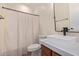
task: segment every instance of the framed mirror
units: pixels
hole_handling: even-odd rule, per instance
[[[70,30],[68,32],[74,33],[72,32],[77,33],[79,33],[79,3],[54,3],[53,7],[54,9],[54,17],[55,31],[57,32],[61,32],[63,29],[63,27],[66,27]]]

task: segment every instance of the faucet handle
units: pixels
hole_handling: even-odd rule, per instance
[[[63,27],[63,30],[61,30],[62,33],[65,29],[66,32],[69,32],[67,31],[74,28],[72,28],[68,29],[68,27]]]
[[[71,29],[67,29],[69,30],[73,30],[75,28],[69,28]]]
[[[68,30],[71,30],[66,27],[63,27],[63,31],[62,29],[61,32],[65,31],[68,32]]]
[[[63,32],[63,30],[60,31]]]
[[[72,30],[75,28],[70,28]]]

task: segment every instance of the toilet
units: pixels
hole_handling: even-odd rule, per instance
[[[41,56],[41,44],[33,43],[35,44],[32,44],[29,46],[27,48],[28,53],[26,54],[29,56]],[[47,38],[46,37],[46,35],[39,35],[39,39]],[[39,43],[39,42],[38,41],[38,43]]]
[[[41,54],[41,45],[39,44],[31,44],[31,45],[27,47],[28,55],[29,56],[40,56]]]

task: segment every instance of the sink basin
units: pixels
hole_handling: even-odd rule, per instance
[[[56,43],[61,42],[59,43],[63,42],[62,43],[66,42],[70,44],[76,43],[78,41],[78,37],[67,36],[59,35],[55,34],[57,35],[47,35],[47,39],[48,37],[49,41],[54,42],[58,42]]]
[[[66,36],[60,35],[54,34],[56,35],[47,35],[47,38],[54,38],[58,39],[69,40],[78,39],[78,37]]]

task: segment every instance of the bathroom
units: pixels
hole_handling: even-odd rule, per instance
[[[0,56],[79,56],[79,53],[77,53],[79,50],[79,49],[75,49],[79,46],[77,46],[79,41],[78,40],[79,35],[78,20],[79,3],[0,3]],[[66,27],[66,31],[65,29]],[[77,20],[74,20],[75,19]],[[69,45],[71,46],[68,46]]]

